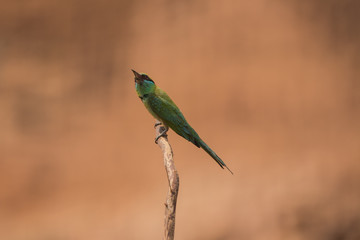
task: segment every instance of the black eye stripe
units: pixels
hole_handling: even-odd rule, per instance
[[[148,81],[155,82],[151,79],[150,79],[148,75],[144,74],[142,76],[143,79]]]

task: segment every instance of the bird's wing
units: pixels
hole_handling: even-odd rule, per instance
[[[179,109],[176,105],[165,92],[159,89],[156,94],[148,99],[148,103],[152,111],[168,126],[178,134],[194,144],[199,147],[199,139],[200,139],[198,135],[195,131],[187,122],[185,118]]]

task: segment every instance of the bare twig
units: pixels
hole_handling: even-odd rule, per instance
[[[165,136],[159,138],[157,142],[163,153],[164,159],[164,163],[168,178],[169,188],[165,205],[165,225],[164,240],[174,240],[175,223],[175,219],[176,205],[179,186],[179,177],[175,167],[173,157],[173,153],[170,145],[168,142],[167,135],[163,135]],[[156,123],[156,137],[165,130],[164,126],[159,124],[158,120]]]

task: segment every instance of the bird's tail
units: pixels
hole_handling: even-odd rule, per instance
[[[219,165],[221,168],[225,168],[224,167],[228,169],[232,175],[233,173],[226,165],[216,153],[203,141],[200,138],[200,142],[199,140],[198,142],[201,148],[205,150]]]

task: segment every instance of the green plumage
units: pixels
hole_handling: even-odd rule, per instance
[[[169,127],[179,135],[191,142],[195,145],[204,149],[222,168],[225,167],[232,173],[231,171],[215,152],[211,149],[206,144],[199,136],[194,129],[190,126],[181,112],[177,106],[165,92],[156,86],[154,82],[145,74],[140,74],[133,70],[135,77],[135,85],[136,91],[138,95],[144,104],[147,109],[154,117],[165,125],[165,126]]]

